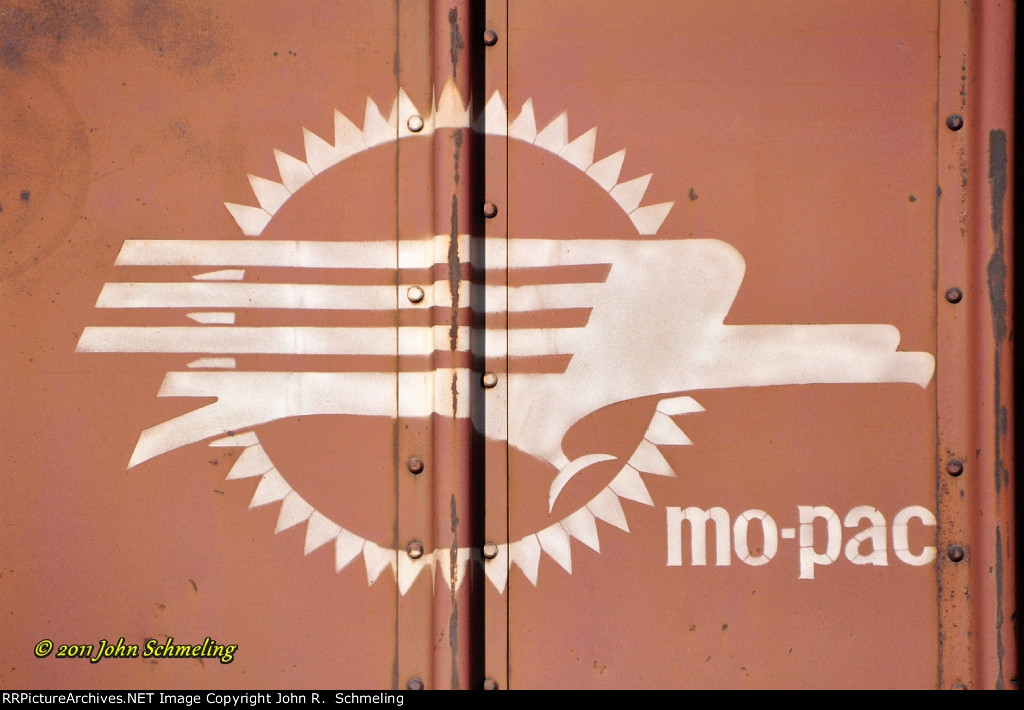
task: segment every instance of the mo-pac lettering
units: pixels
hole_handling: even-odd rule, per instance
[[[763,510],[746,510],[733,520],[725,508],[667,507],[667,566],[682,566],[684,557],[683,540],[683,522],[690,524],[690,566],[706,566],[708,555],[708,525],[712,523],[715,566],[731,566],[733,552],[745,565],[760,566],[768,563],[778,554],[779,540],[798,539],[799,579],[814,579],[816,566],[829,565],[839,560],[842,553],[848,561],[856,565],[888,566],[889,562],[888,545],[891,536],[892,552],[897,560],[911,566],[930,564],[936,558],[936,546],[923,544],[915,550],[910,544],[910,526],[935,527],[937,519],[931,511],[921,506],[909,506],[896,513],[890,529],[883,514],[873,506],[861,505],[851,509],[841,521],[837,512],[826,506],[797,506],[799,529],[778,526],[774,518]],[[844,529],[857,529],[843,544]],[[761,542],[760,546],[751,548],[751,537]],[[751,527],[760,527],[760,536],[751,531]]]

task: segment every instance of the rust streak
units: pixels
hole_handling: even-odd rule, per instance
[[[460,50],[465,47],[458,24],[458,8],[454,7],[449,10],[448,17],[450,28],[450,47],[452,67],[452,76],[457,78],[457,70]]]
[[[458,665],[455,661],[458,656],[458,637],[457,633],[458,625],[457,583],[458,569],[458,551],[457,532],[459,521],[455,495],[453,494],[450,501],[450,512],[452,540],[449,557],[450,592],[451,598],[451,610],[449,622],[449,639],[451,663],[451,689],[459,689]]]
[[[1008,474],[1002,454],[1003,439],[1007,430],[1007,413],[1001,399],[1001,372],[1002,344],[1007,338],[1006,318],[1007,314],[1006,286],[1007,274],[1003,229],[1004,217],[1004,205],[1007,189],[1007,136],[1004,130],[992,130],[989,134],[989,180],[991,191],[991,224],[995,245],[993,253],[987,265],[987,280],[994,341],[994,447],[995,463],[994,478],[997,500],[1004,485],[1008,485]],[[1001,531],[997,525],[995,532],[996,625],[997,656],[999,660],[999,669],[995,685],[997,689],[1005,689],[1003,673],[1005,650],[1002,634],[1003,616],[1003,565]]]

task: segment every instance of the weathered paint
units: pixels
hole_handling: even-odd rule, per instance
[[[20,102],[2,125],[24,140],[0,203],[12,221],[14,262],[3,283],[4,320],[22,337],[5,344],[7,485],[23,511],[4,534],[10,560],[1,588],[13,612],[2,660],[5,685],[244,686],[496,687],[1009,686],[1015,676],[1012,449],[1010,159],[1007,4],[890,3],[646,3],[626,15],[618,3],[487,2],[276,5],[178,3],[85,9],[30,3],[3,16],[3,83]],[[171,637],[239,646],[231,664],[134,663],[129,657],[73,667],[29,656],[42,634],[76,648]]]

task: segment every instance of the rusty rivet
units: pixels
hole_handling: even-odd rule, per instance
[[[948,474],[955,477],[960,475],[964,472],[964,467],[962,462],[954,459],[949,461],[946,466],[946,470]]]
[[[498,39],[497,33],[494,30],[488,29],[483,32],[483,41],[484,45],[489,46],[493,46],[497,43]]]
[[[424,122],[422,117],[418,115],[413,115],[408,118],[407,123],[409,130],[415,133],[420,132],[424,126]]]
[[[414,474],[420,474],[424,469],[424,461],[419,457],[411,457],[407,463],[407,467],[410,472]]]
[[[411,541],[407,547],[407,552],[410,558],[415,559],[419,559],[424,553],[423,545],[417,541]]]
[[[958,131],[964,126],[964,119],[958,114],[950,114],[946,120],[946,124],[949,129],[953,131]]]
[[[497,681],[491,678],[485,678],[483,685],[483,690],[497,690],[499,686],[498,685]]]
[[[481,380],[483,387],[487,388],[491,388],[495,387],[498,383],[498,378],[496,374],[492,372],[487,372],[482,375]]]
[[[498,546],[491,542],[486,542],[482,547],[482,554],[484,558],[489,560],[497,557],[498,553]]]
[[[965,555],[964,549],[958,545],[950,545],[947,550],[947,555],[950,560],[954,562],[959,562],[963,560]]]
[[[420,286],[412,286],[407,291],[407,296],[410,302],[415,303],[419,303],[425,298],[425,292]]]
[[[947,289],[945,293],[945,297],[947,301],[954,304],[958,303],[962,300],[963,296],[962,291],[956,287],[952,287]]]
[[[408,681],[406,686],[408,690],[423,690],[425,686],[422,680],[418,678],[413,678]]]
[[[498,210],[497,206],[492,202],[487,201],[483,205],[482,211],[485,218],[491,219],[497,216]]]

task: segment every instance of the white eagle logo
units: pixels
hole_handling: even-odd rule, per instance
[[[279,266],[343,272],[430,268],[449,262],[450,234],[420,240],[272,241],[259,238],[276,213],[292,195],[328,168],[380,144],[429,135],[440,128],[468,128],[521,141],[552,153],[590,176],[625,211],[640,236],[655,235],[674,203],[641,205],[651,175],[619,182],[625,150],[594,161],[596,128],[570,141],[566,113],[538,131],[530,100],[510,122],[501,96],[495,92],[474,126],[470,109],[450,80],[427,116],[420,113],[402,90],[386,118],[369,98],[362,129],[336,111],[334,144],[305,130],[305,161],[277,151],[280,181],[248,176],[259,206],[226,204],[245,237],[237,240],[126,240],[116,265],[196,269],[191,281],[106,283],[96,307],[123,309],[182,309],[192,324],[85,328],[77,349],[81,352],[186,353],[197,355],[185,371],[166,373],[160,397],[214,397],[217,401],[143,431],[128,467],[177,448],[211,438],[211,446],[246,447],[226,478],[262,477],[249,507],[281,501],[277,532],[306,521],[305,553],[334,542],[337,571],[362,554],[371,585],[389,567],[404,594],[422,569],[449,569],[451,550],[437,549],[414,559],[356,534],[319,512],[281,476],[259,442],[255,427],[284,418],[321,414],[418,417],[452,413],[448,382],[468,392],[472,368],[454,360],[451,367],[391,372],[349,371],[243,371],[236,368],[236,355],[428,356],[454,343],[470,357],[507,358],[510,366],[497,385],[498,396],[514,400],[514,408],[489,407],[479,418],[462,396],[454,416],[473,417],[477,430],[553,465],[559,471],[549,486],[549,511],[568,481],[592,464],[617,458],[598,450],[570,460],[563,451],[563,437],[576,422],[606,405],[658,394],[660,401],[641,442],[609,484],[581,508],[530,535],[501,545],[484,570],[497,589],[504,590],[510,565],[516,564],[535,585],[542,552],[571,572],[570,537],[600,551],[596,520],[629,530],[619,498],[653,504],[640,474],[675,475],[657,446],[691,444],[672,417],[704,410],[687,392],[708,389],[818,383],[929,383],[935,358],[924,352],[897,352],[900,334],[892,325],[724,325],[744,274],[743,257],[725,241],[698,239],[508,239],[500,249],[488,249],[485,268],[508,269],[509,286],[471,286],[457,291],[459,303],[453,304],[447,277],[416,284],[318,283],[265,283],[246,280],[246,268]],[[462,324],[453,339],[449,325],[404,325],[393,316],[370,324],[252,326],[236,324],[235,309],[279,309],[378,312],[470,306],[472,288],[486,288],[486,310],[524,325],[478,330]],[[551,278],[516,285],[516,271],[550,270]],[[458,549],[458,578],[445,582],[458,586],[474,551]],[[457,234],[459,259],[468,262],[473,236]],[[664,299],[659,286],[671,283],[687,285],[681,297]]]

